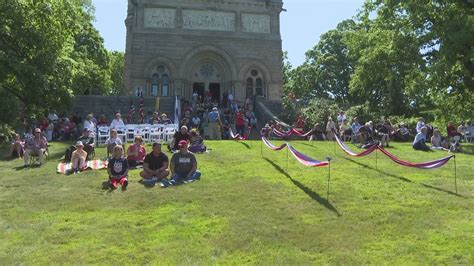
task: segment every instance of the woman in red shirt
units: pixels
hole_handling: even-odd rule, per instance
[[[239,112],[237,112],[235,116],[236,130],[239,135],[243,137],[244,137],[245,127],[245,117],[244,113],[242,109],[240,109]]]
[[[129,166],[130,167],[135,167],[142,164],[146,155],[146,151],[143,145],[143,140],[141,136],[135,136],[134,140],[134,144],[130,145],[127,151],[127,158]]]

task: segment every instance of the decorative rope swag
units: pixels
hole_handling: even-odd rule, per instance
[[[294,135],[301,137],[306,137],[312,134],[313,130],[311,130],[306,133],[302,133],[299,131],[293,128],[285,132],[280,131],[274,128],[272,131],[273,134],[278,137],[282,138],[286,138],[291,136]]]
[[[312,167],[318,167],[329,166],[328,171],[328,180],[327,199],[329,202],[329,185],[331,172],[330,171],[330,164],[331,158],[327,157],[327,161],[320,161],[312,158],[298,151],[290,144],[286,142],[278,146],[273,145],[269,140],[264,137],[261,138],[264,145],[274,151],[279,151],[287,147],[288,150],[293,156],[296,160],[305,166]],[[287,157],[287,164],[288,162],[288,155]]]
[[[385,155],[394,162],[400,165],[407,167],[411,167],[421,169],[433,169],[438,168],[444,165],[452,158],[454,159],[455,169],[455,178],[456,194],[457,192],[457,180],[455,159],[455,155],[451,155],[444,158],[439,159],[426,162],[416,163],[406,161],[398,158],[392,154],[382,147],[375,145],[372,146],[368,149],[359,153],[356,153],[350,150],[344,142],[336,135],[336,140],[342,150],[347,154],[354,157],[359,157],[366,156],[373,152],[378,150]]]
[[[229,131],[231,139],[236,140],[248,140],[250,133],[251,129],[250,126],[247,130],[246,134],[243,136],[241,136],[241,135],[237,133],[238,134],[234,134],[234,131],[233,133],[232,128],[229,128]]]

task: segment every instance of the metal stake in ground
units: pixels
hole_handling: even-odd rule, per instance
[[[287,143],[286,149],[287,147],[286,152],[286,171],[288,174],[288,162],[289,158],[288,153],[289,148]]]
[[[457,184],[457,171],[456,167],[457,169],[456,164],[456,155],[454,155],[454,172],[455,184],[455,188],[456,194],[458,193]]]
[[[378,146],[375,150],[376,164],[376,170],[378,170]]]
[[[329,203],[329,195],[330,187],[331,171],[331,162],[332,158],[330,157],[325,158],[327,159],[328,163],[328,174],[327,191],[327,198],[326,198]]]
[[[263,159],[263,139],[261,139],[261,156]]]

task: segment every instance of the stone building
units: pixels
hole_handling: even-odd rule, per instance
[[[173,99],[175,95],[190,99],[194,91],[201,95],[209,91],[214,99],[221,99],[226,93],[231,92],[237,100],[243,101],[247,97],[261,95],[271,101],[280,101],[282,93],[282,48],[280,30],[280,15],[283,5],[282,0],[128,0],[128,14],[125,22],[127,30],[125,67],[125,88],[131,92],[141,89],[145,96],[158,96],[162,99]]]

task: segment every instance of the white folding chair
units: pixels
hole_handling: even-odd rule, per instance
[[[134,124],[127,124],[126,127],[126,141],[128,142],[132,142],[134,141],[135,133],[135,129],[136,125]]]
[[[135,135],[140,135],[144,141],[145,142],[149,142],[150,140],[150,130],[147,126],[141,125],[140,125],[135,128]]]
[[[166,125],[163,130],[163,137],[165,142],[170,143],[171,143],[172,139],[174,135],[177,131],[175,125]]]
[[[110,130],[108,126],[100,126],[102,127],[98,127],[97,142],[97,146],[101,145],[99,144],[104,144],[109,137],[110,133]]]
[[[163,131],[164,125],[154,125],[150,127],[149,136],[149,141],[153,143],[154,142],[161,142],[164,140],[163,135]]]
[[[126,141],[127,129],[124,127],[118,127],[116,128],[117,132],[117,136],[122,139],[122,142],[125,143]]]

